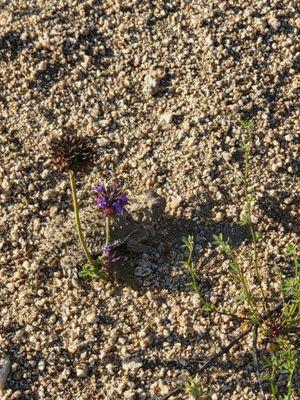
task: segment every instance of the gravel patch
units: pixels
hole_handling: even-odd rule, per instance
[[[212,247],[212,235],[221,232],[232,241],[240,255],[249,245],[247,232],[235,223],[241,217],[243,190],[233,179],[243,164],[238,144],[246,138],[239,120],[253,119],[255,128],[250,188],[257,196],[254,207],[254,221],[265,236],[259,254],[266,288],[270,294],[278,287],[274,265],[285,271],[290,267],[282,255],[286,244],[299,242],[299,192],[297,188],[299,149],[299,10],[297,0],[243,1],[174,0],[151,2],[143,0],[54,0],[2,0],[0,8],[0,387],[6,399],[152,399],[167,393],[240,332],[238,324],[226,316],[202,314],[199,301],[188,285],[188,278],[180,263],[182,259],[181,237],[193,233],[196,244],[196,261],[203,293],[215,304],[236,310],[235,296],[238,289],[230,274],[228,261]],[[166,208],[156,227],[156,237],[148,240],[147,249],[137,254],[126,252],[126,262],[135,272],[136,289],[104,282],[85,282],[76,274],[84,261],[72,229],[72,212],[68,179],[54,168],[45,148],[51,137],[71,127],[97,141],[97,160],[91,174],[78,179],[79,199],[87,222],[94,203],[91,186],[100,179],[107,182],[117,177],[132,198],[152,188],[166,200]],[[259,399],[249,336],[202,376],[214,400]],[[94,253],[100,245],[96,218],[85,226]],[[5,359],[10,359],[9,376],[2,367]]]

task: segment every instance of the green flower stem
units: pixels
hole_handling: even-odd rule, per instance
[[[210,305],[206,300],[202,294],[199,285],[198,285],[196,273],[193,261],[192,261],[194,250],[194,237],[189,235],[187,239],[184,240],[184,243],[182,247],[186,248],[188,251],[188,256],[187,260],[183,263],[187,269],[191,279],[191,285],[194,291],[198,296],[203,307],[210,307]]]
[[[257,279],[260,291],[262,296],[262,301],[265,314],[268,310],[265,293],[262,286],[262,279],[259,271],[258,264],[257,242],[257,239],[255,231],[253,225],[252,220],[251,205],[249,204],[247,208],[248,208],[247,212],[248,216],[248,224],[252,239],[253,249],[253,258],[255,270],[255,272]]]
[[[272,367],[271,377],[270,375],[270,381],[272,393],[272,397],[274,400],[278,400],[278,395],[277,397],[278,389],[275,383],[275,377],[276,367],[274,364]]]
[[[290,400],[293,393],[293,378],[297,363],[295,363],[292,367],[289,374],[289,378],[287,386],[288,390],[287,396],[287,400]]]
[[[297,257],[297,255],[294,255],[293,260],[294,258],[294,267],[295,273],[294,277],[295,283],[296,281],[294,292],[295,290],[295,299],[293,303],[289,305],[290,304],[286,304],[287,312],[286,320],[291,320],[298,321],[300,317],[300,292],[299,271],[299,265]],[[283,296],[284,298],[285,300],[285,296]]]
[[[73,171],[69,171],[69,175],[71,188],[73,204],[74,209],[74,213],[76,228],[79,240],[84,251],[86,257],[88,261],[91,266],[95,266],[94,265],[90,252],[88,250],[84,236],[82,232],[79,215],[79,208],[77,195],[75,179],[74,173]]]
[[[190,251],[188,257],[186,264],[187,269],[191,277],[192,281],[192,286],[194,290],[199,297],[202,304],[204,305],[206,302],[200,290],[197,280],[195,272],[192,266],[192,251]]]
[[[106,239],[105,246],[108,247],[109,247],[110,239],[110,218],[108,215],[105,219],[106,235]]]
[[[258,320],[259,316],[258,311],[254,303],[251,293],[244,275],[242,270],[236,257],[232,250],[231,249],[229,253],[231,258],[231,259],[237,271],[237,275],[240,282],[242,286],[244,292],[246,296],[247,301],[253,313]]]
[[[250,168],[250,163],[249,161],[250,153],[253,143],[253,139],[251,129],[248,129],[248,142],[245,153],[245,157],[244,164],[245,174],[243,182],[244,182],[244,193],[246,201],[247,211],[247,221],[250,232],[252,238],[253,250],[253,259],[255,270],[255,272],[261,294],[263,307],[265,314],[269,311],[267,304],[265,293],[263,289],[262,283],[262,279],[259,271],[258,264],[257,239],[256,233],[252,221],[252,211],[251,200],[249,200],[249,192],[248,183]]]

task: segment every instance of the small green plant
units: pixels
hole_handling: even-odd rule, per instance
[[[291,400],[293,395],[293,379],[298,364],[297,349],[293,340],[294,334],[299,335],[300,329],[300,283],[298,254],[296,246],[289,244],[286,248],[285,255],[293,259],[294,274],[290,277],[284,277],[280,274],[281,284],[280,290],[282,297],[282,305],[281,312],[277,318],[269,318],[262,322],[261,326],[266,336],[272,338],[273,342],[270,347],[270,355],[262,360],[262,365],[264,369],[264,379],[269,383],[272,394],[272,400]],[[283,389],[279,389],[278,381],[285,382],[286,394]]]
[[[236,175],[237,181],[243,185],[244,201],[242,216],[238,224],[248,226],[251,237],[252,245],[252,253],[244,255],[253,267],[255,281],[258,287],[260,294],[259,298],[250,289],[250,285],[237,255],[228,240],[225,240],[222,234],[214,235],[214,243],[220,252],[227,254],[231,260],[231,270],[236,280],[241,285],[241,293],[238,299],[239,302],[246,302],[251,312],[251,319],[255,324],[259,324],[266,320],[262,316],[262,311],[269,321],[272,320],[272,317],[265,292],[263,288],[263,279],[259,269],[258,250],[258,246],[263,236],[261,232],[257,231],[253,222],[253,206],[255,199],[254,193],[250,193],[249,186],[249,177],[251,172],[250,155],[253,144],[253,126],[252,121],[244,120],[241,123],[247,134],[247,141],[240,144],[240,149],[244,153],[243,170]],[[293,324],[300,319],[300,290],[299,263],[296,255],[297,251],[294,245],[288,245],[285,255],[293,257],[295,274],[294,278],[283,279],[281,274],[281,291],[284,303],[284,315],[285,321],[281,323],[286,326]]]
[[[292,335],[300,332],[300,278],[299,269],[298,252],[296,246],[289,244],[286,248],[285,255],[288,257],[292,257],[293,263],[293,275],[286,277],[279,271],[281,285],[280,286],[280,292],[282,300],[282,304],[281,311],[276,318],[266,318],[262,323],[262,328],[267,336],[276,338],[283,334],[288,335]]]
[[[258,259],[257,245],[262,236],[257,230],[256,232],[253,222],[252,223],[253,218],[252,209],[255,196],[249,192],[249,186],[250,164],[250,154],[253,144],[253,139],[252,122],[245,120],[241,122],[246,129],[248,138],[247,143],[244,144],[244,173],[242,173],[242,179],[244,192],[245,204],[245,217],[241,220],[242,224],[248,225],[252,240],[253,253],[252,256],[252,261],[254,265],[255,274],[261,295],[261,299],[264,312],[268,311],[266,296],[263,289],[262,282],[262,278],[259,270]]]
[[[286,247],[285,254],[288,257],[292,257],[294,270],[294,275],[291,277],[281,278],[281,290],[283,298],[284,304],[283,313],[284,325],[287,327],[299,326],[300,331],[300,275],[299,270],[298,251],[296,246],[290,244]]]
[[[293,381],[294,375],[297,365],[297,354],[292,344],[283,337],[278,337],[278,344],[275,350],[271,352],[270,356],[264,359],[262,363],[264,370],[264,379],[270,384],[272,396],[272,400],[291,400],[293,393]],[[286,393],[281,394],[279,388],[277,381],[282,377],[286,382]]]
[[[297,355],[293,344],[287,336],[300,331],[300,284],[299,265],[297,251],[296,247],[290,244],[286,247],[285,255],[293,258],[294,276],[287,278],[280,274],[281,284],[280,292],[282,299],[282,303],[279,308],[281,312],[274,314],[270,308],[263,287],[263,280],[259,270],[258,247],[262,234],[256,230],[253,221],[253,203],[255,199],[254,195],[249,191],[250,159],[250,154],[253,143],[252,123],[249,121],[242,121],[242,125],[247,131],[248,140],[239,147],[244,153],[244,172],[237,174],[237,181],[243,185],[244,197],[243,216],[238,224],[248,226],[251,237],[252,245],[252,252],[246,256],[253,268],[254,276],[260,294],[259,298],[250,288],[250,285],[237,255],[232,248],[228,240],[225,240],[222,234],[214,235],[214,243],[220,252],[227,254],[231,261],[230,266],[234,277],[240,285],[241,292],[237,299],[241,303],[247,303],[250,313],[250,321],[256,328],[260,327],[263,333],[274,340],[276,351],[272,352],[269,357],[264,360],[263,364],[265,371],[265,378],[270,384],[273,400],[290,400],[292,395],[293,387],[293,377],[297,364]],[[280,397],[278,386],[276,382],[279,376],[283,376],[287,378],[287,393]]]
[[[270,311],[267,302],[266,295],[263,288],[263,280],[259,269],[258,254],[258,244],[262,237],[262,234],[256,230],[253,221],[253,204],[255,200],[255,196],[249,191],[249,178],[251,170],[250,155],[253,144],[253,139],[252,122],[244,119],[241,123],[247,134],[247,141],[240,144],[240,149],[244,154],[243,171],[238,173],[236,176],[237,181],[243,185],[244,201],[242,217],[238,224],[248,226],[252,241],[252,253],[247,255],[247,257],[253,268],[255,280],[260,292],[260,297],[258,300],[256,295],[250,290],[250,285],[237,255],[233,250],[228,240],[225,241],[222,234],[214,235],[214,243],[218,248],[219,251],[225,253],[230,257],[231,261],[230,267],[234,277],[241,287],[241,292],[238,298],[238,302],[242,303],[246,302],[249,308],[252,322],[258,323],[261,316],[261,310],[266,314]]]
[[[236,174],[237,182],[243,185],[244,201],[242,217],[238,224],[248,226],[251,239],[251,250],[240,254],[235,251],[229,241],[225,239],[222,233],[213,236],[215,244],[220,252],[226,254],[230,260],[230,268],[234,278],[239,285],[240,292],[237,298],[237,303],[246,306],[246,315],[241,318],[231,313],[221,312],[215,306],[211,306],[204,298],[199,287],[195,267],[192,260],[194,248],[193,236],[185,237],[183,247],[188,250],[188,256],[184,264],[190,276],[192,288],[199,296],[203,305],[213,312],[237,318],[245,322],[239,327],[243,330],[231,342],[216,353],[198,369],[198,373],[202,373],[207,369],[220,357],[231,349],[251,332],[253,332],[253,357],[260,390],[261,398],[265,400],[264,388],[261,381],[257,344],[258,333],[262,334],[267,341],[271,341],[269,356],[263,360],[264,374],[263,378],[269,383],[272,395],[272,400],[291,400],[294,393],[294,382],[298,364],[297,343],[294,336],[300,334],[300,286],[299,253],[296,245],[290,244],[285,248],[285,255],[292,258],[293,268],[293,274],[286,276],[279,272],[281,284],[280,290],[274,298],[282,298],[277,304],[272,304],[270,299],[264,291],[263,280],[259,267],[258,250],[263,234],[257,231],[253,221],[253,208],[255,197],[249,190],[249,178],[251,170],[250,159],[250,154],[253,143],[252,121],[242,121],[242,125],[247,131],[247,141],[239,146],[244,154],[243,172]],[[185,392],[186,386],[176,388],[166,396],[164,400],[175,394]],[[250,270],[254,273],[250,277],[243,268],[243,256],[250,265]],[[255,290],[252,289],[253,283],[257,284]]]
[[[208,397],[204,397],[204,391],[202,383],[197,374],[195,377],[189,377],[185,383],[184,386],[184,390],[185,394],[189,396],[189,399],[194,400],[203,400]]]
[[[93,280],[97,280],[101,279],[104,280],[108,280],[108,276],[102,268],[101,269],[103,262],[103,255],[98,258],[98,260],[94,261],[93,265],[87,264],[82,267],[81,271],[79,271],[78,275],[82,278],[87,278]]]
[[[251,120],[245,120],[247,119],[241,121],[241,125],[245,128],[251,128],[253,124]]]
[[[186,268],[191,280],[190,285],[195,293],[199,296],[204,311],[210,311],[213,309],[213,305],[206,300],[201,292],[198,282],[197,277],[196,271],[195,264],[193,260],[194,248],[194,239],[192,235],[188,235],[188,237],[183,237],[183,244],[181,247],[186,249],[188,250],[188,254],[187,258],[183,263]]]
[[[230,267],[234,277],[239,284],[240,282],[241,288],[241,292],[238,298],[238,302],[241,303],[246,302],[251,310],[251,318],[253,322],[257,323],[259,320],[259,315],[257,307],[255,303],[255,300],[251,291],[249,287],[249,284],[242,268],[235,253],[234,252],[228,240],[225,241],[222,234],[217,235],[213,235],[214,239],[213,243],[217,246],[219,251],[224,253],[228,255],[231,260]]]

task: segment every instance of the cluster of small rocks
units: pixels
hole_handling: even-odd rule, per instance
[[[278,287],[274,264],[285,271],[289,263],[282,255],[287,242],[298,242],[299,214],[297,186],[299,143],[296,136],[299,131],[299,49],[297,45],[300,28],[297,0],[257,0],[247,4],[241,0],[177,0],[149,2],[145,0],[23,0],[2,0],[0,7],[0,276],[0,391],[4,399],[152,399],[165,394],[189,375],[197,372],[197,367],[224,345],[238,332],[238,325],[227,317],[203,315],[198,298],[189,289],[187,276],[180,263],[182,259],[181,236],[193,232],[196,243],[196,260],[203,292],[213,303],[235,311],[238,286],[232,281],[228,263],[211,245],[212,235],[221,232],[231,238],[240,255],[247,247],[247,234],[234,222],[241,218],[243,191],[234,178],[243,166],[239,145],[247,138],[239,120],[254,119],[254,129],[250,188],[255,194],[254,221],[265,236],[259,253],[266,289],[271,295]],[[127,254],[128,263],[134,265],[139,289],[116,287],[110,283],[80,281],[75,266],[83,261],[80,249],[73,251],[75,237],[69,237],[67,224],[72,211],[67,177],[55,170],[45,149],[50,138],[67,126],[97,139],[98,157],[91,175],[78,180],[80,202],[83,207],[91,207],[91,185],[97,180],[120,179],[131,196],[152,188],[167,200],[166,209],[159,226],[159,245],[149,242],[149,251],[136,255]],[[214,400],[259,399],[249,337],[202,377]],[[53,222],[66,227],[64,241],[53,232]]]

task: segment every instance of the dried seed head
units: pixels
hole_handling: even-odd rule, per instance
[[[52,160],[55,165],[61,172],[65,172],[72,171],[76,173],[78,172],[85,171],[93,163],[93,159],[94,155],[93,148],[90,138],[86,137],[81,137],[69,130],[63,135],[54,138],[50,141],[49,146],[49,151],[52,157]]]

